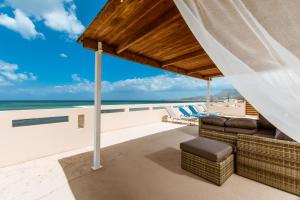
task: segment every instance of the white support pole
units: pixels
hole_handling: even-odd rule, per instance
[[[207,105],[207,110],[209,113],[209,106],[211,98],[211,79],[209,76],[209,79],[207,81],[207,95],[206,99]]]
[[[101,61],[102,51],[102,44],[100,41],[98,44],[98,51],[95,52],[95,85],[94,90],[95,88],[94,95],[94,147],[93,160],[93,164],[92,169],[95,170],[99,169],[103,166],[101,166],[100,156],[101,136],[101,71],[102,65]]]

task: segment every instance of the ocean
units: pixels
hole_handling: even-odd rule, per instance
[[[84,101],[72,101],[50,100],[44,100],[42,101],[0,101],[0,111],[9,110],[20,110],[41,109],[46,109],[65,108],[69,108],[77,106],[86,106],[93,105],[93,101],[88,100]],[[127,101],[115,100],[111,101],[106,100],[102,101],[103,106],[104,105],[112,105],[133,104],[150,104],[171,103],[176,103],[195,102],[200,102],[198,101],[137,101]]]

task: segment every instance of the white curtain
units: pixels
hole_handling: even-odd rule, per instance
[[[230,83],[265,117],[280,130],[295,140],[300,142],[300,36],[300,0],[174,0],[183,17],[196,38]]]

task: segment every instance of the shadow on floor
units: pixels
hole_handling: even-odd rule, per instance
[[[168,148],[161,150],[148,155],[146,155],[146,157],[155,163],[166,169],[171,172],[174,173],[181,175],[184,175],[193,178],[197,180],[202,181],[209,183],[211,183],[202,178],[182,169],[181,166],[181,152],[179,149],[171,148]]]
[[[190,139],[197,134],[195,126],[189,126],[167,131],[107,147],[101,150],[103,168],[97,171],[91,170],[92,160],[92,151],[61,159],[59,162],[67,178],[71,190],[76,199],[86,199],[93,200],[99,199],[112,200],[119,199],[123,200],[156,199],[164,199],[169,196],[175,199],[181,199],[176,193],[184,194],[181,190],[181,182],[182,178],[189,179],[184,182],[191,182],[192,187],[196,187],[193,182],[199,183],[200,182],[205,183],[206,181],[192,174],[181,169],[180,162],[180,156],[179,143]]]
[[[86,175],[93,172],[91,169],[92,163],[92,152],[88,152],[84,153],[61,159],[59,161],[60,164],[63,169],[68,181],[70,181],[81,176]]]
[[[199,134],[198,135],[199,131],[199,126],[186,126],[179,128],[176,130],[181,131],[186,134],[197,137]]]
[[[280,191],[237,176],[233,176],[221,187],[216,186],[199,177],[192,174],[181,169],[181,153],[179,147],[179,143],[188,140],[198,135],[198,126],[189,126],[167,131],[107,147],[101,150],[103,168],[96,171],[91,170],[92,160],[92,151],[61,159],[59,162],[66,176],[70,188],[76,200],[164,200],[168,199],[177,200],[187,199],[188,200],[209,199],[213,200],[252,199],[262,200],[269,199],[279,200],[284,199],[298,199],[290,195]]]

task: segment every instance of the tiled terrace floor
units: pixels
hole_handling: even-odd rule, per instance
[[[97,171],[90,170],[91,162],[91,152],[83,152],[89,149],[85,149],[41,159],[15,166],[0,169],[0,199],[46,199],[65,200],[69,199],[88,200],[170,200],[197,200],[201,199],[206,200],[233,200],[237,199],[244,200],[278,200],[295,200],[300,198],[295,196],[250,180],[233,174],[222,187],[218,187],[204,180],[185,171],[180,168],[180,158],[179,143],[192,138],[197,135],[197,127],[183,127],[179,125],[159,123],[156,124],[126,129],[104,136],[104,142],[106,147],[102,150],[102,163],[104,167]],[[110,144],[116,143],[116,134],[121,134],[122,140],[131,139],[135,138],[140,131],[148,136],[114,145],[108,146]],[[105,137],[110,137],[110,139],[105,139]],[[152,134],[160,131],[160,133]]]

